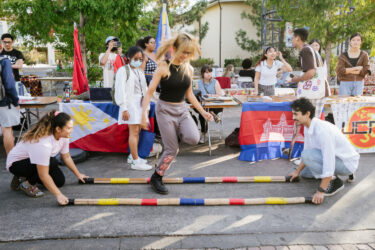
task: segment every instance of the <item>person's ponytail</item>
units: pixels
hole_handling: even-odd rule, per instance
[[[57,126],[58,127],[63,128],[66,124],[67,122],[71,120],[71,117],[67,114],[65,113],[52,110],[45,115],[22,136],[22,141],[25,142],[38,142],[40,138],[53,134]]]

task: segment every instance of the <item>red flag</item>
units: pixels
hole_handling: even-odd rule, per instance
[[[74,55],[73,76],[73,92],[76,96],[77,95],[81,94],[89,90],[88,82],[87,79],[84,65],[82,59],[80,46],[78,38],[78,31],[76,27],[75,26],[74,33]]]
[[[117,70],[121,67],[125,65],[125,62],[124,61],[119,54],[118,54],[115,61],[113,65],[114,69],[114,73],[116,74]]]

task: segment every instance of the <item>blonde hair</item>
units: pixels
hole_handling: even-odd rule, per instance
[[[40,138],[53,134],[57,126],[58,127],[63,128],[66,124],[67,122],[71,120],[71,118],[68,114],[61,112],[60,113],[55,111],[56,110],[52,110],[41,118],[37,123],[22,136],[22,141],[25,142],[38,142]]]
[[[228,64],[223,74],[224,78],[225,77],[229,74],[230,68],[234,68],[234,65],[232,64]]]
[[[183,61],[179,68],[183,70],[184,75],[189,75],[190,65],[190,60],[195,59],[197,55],[201,56],[201,53],[197,39],[190,35],[186,33],[181,33],[174,37],[162,43],[162,44],[158,49],[156,55],[156,60],[160,60],[164,56],[165,56],[171,48],[175,48],[175,52],[172,56],[169,61],[169,67],[175,59],[187,50],[192,53],[190,57],[184,62]],[[167,76],[170,77],[170,72],[168,72]]]

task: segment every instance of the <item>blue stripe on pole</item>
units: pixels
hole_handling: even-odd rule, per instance
[[[183,177],[183,183],[205,183],[205,177]]]
[[[204,199],[200,199],[188,198],[181,198],[180,201],[180,205],[204,205]]]

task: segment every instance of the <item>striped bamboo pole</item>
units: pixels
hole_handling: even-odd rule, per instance
[[[297,204],[312,203],[312,197],[293,197],[289,198],[279,197],[268,197],[266,198],[252,198],[248,199],[238,198],[218,198],[208,199],[186,198],[170,198],[152,199],[130,198],[88,199],[69,199],[68,205],[100,205],[104,206],[113,205],[120,205],[143,206],[211,206],[241,205],[282,205]]]
[[[259,183],[282,182],[290,182],[291,176],[259,176],[237,177],[228,177],[183,177],[167,178],[163,178],[163,183],[170,184],[196,183]],[[79,181],[80,184],[146,184],[150,182],[150,178],[85,178],[85,183]],[[297,178],[292,181],[297,182],[300,180]]]

